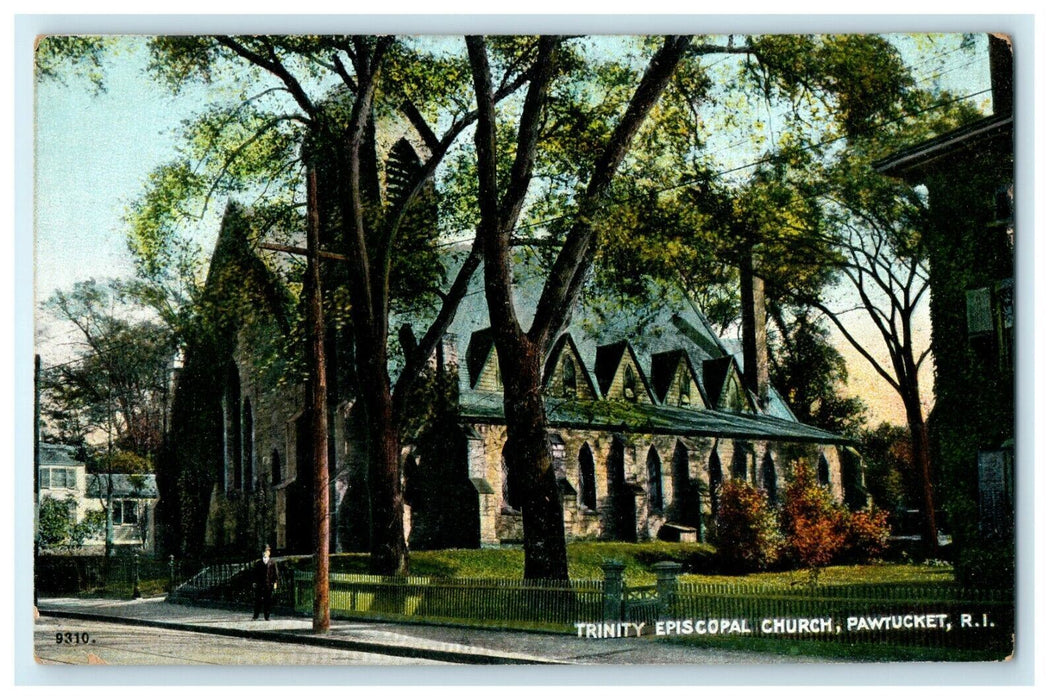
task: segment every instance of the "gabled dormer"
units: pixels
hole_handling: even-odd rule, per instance
[[[716,359],[703,361],[702,370],[702,381],[708,401],[717,410],[746,413],[753,412],[752,407],[739,372],[732,356],[725,356]]]
[[[595,363],[595,375],[598,381],[601,397],[606,399],[649,404],[656,403],[644,372],[630,344],[626,340],[617,343],[598,347]]]
[[[694,409],[704,409],[708,407],[701,385],[693,369],[688,353],[683,349],[682,349],[652,355],[652,385],[658,402],[665,405]]]
[[[492,330],[487,328],[475,332],[471,335],[467,353],[466,362],[471,388],[478,391],[501,392],[503,385]]]
[[[565,333],[559,338],[547,359],[544,369],[543,384],[547,396],[583,400],[596,400],[598,395],[585,364],[574,342],[569,334]]]

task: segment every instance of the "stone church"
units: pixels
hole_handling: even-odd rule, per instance
[[[657,293],[658,298],[642,305],[617,307],[611,299],[584,299],[546,359],[544,377],[551,450],[563,498],[566,534],[569,539],[701,541],[706,536],[721,482],[731,479],[748,480],[777,501],[792,459],[806,459],[816,467],[818,479],[843,500],[846,483],[861,486],[861,464],[848,439],[799,423],[772,387],[765,402],[746,388],[738,357],[730,353],[695,306],[679,292]],[[448,371],[457,374],[458,439],[449,442],[441,466],[408,447],[408,474],[427,482],[409,490],[413,507],[415,491],[451,494],[442,499],[442,508],[463,510],[457,517],[445,512],[439,520],[459,525],[435,529],[433,508],[410,513],[410,538],[432,547],[496,545],[521,541],[520,495],[506,473],[502,381],[488,320],[481,279],[461,306],[443,349]],[[526,274],[517,286],[518,311],[525,322],[541,287],[541,277]]]
[[[551,449],[564,501],[564,521],[568,539],[702,541],[712,525],[718,488],[724,480],[743,478],[777,500],[792,459],[807,459],[838,499],[863,480],[858,456],[846,438],[799,423],[772,387],[763,400],[746,386],[739,359],[682,293],[658,291],[649,302],[621,305],[611,298],[586,294],[548,356],[544,371]],[[260,357],[271,353],[296,304],[248,241],[235,206],[226,215],[211,265],[206,295],[230,317],[222,341],[190,349],[174,395],[168,456],[158,474],[163,516],[170,522],[170,548],[217,553],[251,552],[267,541],[283,555],[312,551],[309,523],[312,471],[303,385],[274,375]],[[402,448],[406,531],[410,548],[483,547],[521,542],[521,496],[506,473],[502,381],[488,324],[482,272],[478,271],[430,371],[448,380],[431,424]],[[361,551],[368,544],[366,469],[353,396],[331,391],[332,550]],[[525,321],[543,282],[528,266],[518,282],[518,312]],[[255,301],[234,303],[224,290],[236,282],[241,294],[253,287]],[[331,344],[328,373],[341,374],[343,353]],[[420,330],[421,320],[396,318],[391,327]],[[456,269],[464,252],[450,252],[449,269]]]

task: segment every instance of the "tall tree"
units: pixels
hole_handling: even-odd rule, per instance
[[[371,522],[371,569],[377,573],[397,574],[407,570],[397,430],[405,418],[410,390],[451,321],[481,256],[475,248],[447,288],[415,266],[413,256],[436,245],[414,216],[415,208],[431,190],[435,171],[457,139],[477,117],[465,103],[465,62],[424,45],[426,40],[397,40],[392,37],[217,37],[160,38],[153,42],[156,73],[177,87],[195,79],[212,80],[224,65],[250,67],[257,92],[205,112],[189,133],[190,152],[213,167],[204,175],[195,171],[194,160],[184,159],[160,172],[136,211],[133,244],[151,260],[172,247],[174,228],[182,206],[226,192],[266,191],[276,179],[286,184],[283,196],[258,203],[256,216],[265,232],[279,222],[295,232],[305,218],[320,218],[320,242],[343,254],[346,262],[338,283],[352,303],[346,305],[356,394],[367,433]],[[414,292],[432,296],[420,308],[432,309],[433,321],[421,339],[404,344],[406,358],[394,383],[389,373],[390,313],[396,292],[415,281],[428,281]],[[320,162],[319,211],[305,211],[300,200],[307,163]],[[385,138],[396,120],[409,125],[423,155],[397,148],[386,155]],[[513,56],[496,96],[500,100],[516,92],[527,81],[523,56]]]
[[[514,308],[511,241],[527,196],[539,148],[539,141],[551,85],[557,71],[559,39],[545,36],[538,40],[533,75],[523,102],[514,144],[500,144],[491,64],[486,40],[476,36],[466,38],[479,114],[475,141],[480,215],[478,234],[484,254],[485,290],[503,385],[510,476],[521,484],[526,579],[568,579],[568,571],[561,503],[547,441],[545,408],[542,392],[542,365],[556,337],[566,323],[591,268],[599,240],[594,218],[609,192],[610,186],[638,131],[665,88],[689,44],[689,37],[668,37],[650,61],[634,93],[587,174],[587,182],[576,201],[577,220],[569,230],[546,279],[531,327],[523,329]],[[516,152],[512,163],[500,179],[500,152],[508,148]]]
[[[868,169],[852,168],[829,197],[838,205],[832,211],[833,241],[842,257],[836,267],[842,281],[854,294],[857,308],[870,320],[870,327],[883,343],[881,353],[871,350],[862,332],[851,327],[844,317],[846,310],[838,300],[815,299],[811,302],[897,394],[904,408],[910,437],[913,470],[920,482],[925,518],[925,541],[933,555],[938,553],[936,509],[926,424],[922,406],[921,373],[925,361],[931,350],[931,344],[916,337],[916,318],[926,310],[927,293],[930,285],[928,266],[920,240],[925,206],[915,191],[895,183],[882,181]]]
[[[43,372],[43,413],[59,433],[60,439],[77,443],[102,434],[106,442],[106,476],[104,480],[105,530],[105,554],[108,568],[113,548],[113,477],[110,469],[116,449],[124,449],[141,458],[154,459],[161,444],[169,375],[168,368],[174,353],[172,337],[166,328],[154,322],[135,319],[144,309],[128,302],[121,284],[114,282],[104,285],[92,280],[75,284],[71,290],[57,292],[43,304],[59,324],[71,324],[82,341],[74,359],[48,367]]]
[[[125,295],[123,284],[113,281],[105,284],[90,280],[75,284],[71,289],[56,292],[42,305],[57,327],[71,327],[79,338],[71,359],[44,368],[42,375],[42,411],[48,423],[47,428],[59,442],[79,443],[92,433],[110,435],[116,448],[123,449],[145,458],[153,458],[161,442],[169,364],[174,354],[173,340],[167,329],[154,321],[143,319],[143,309]]]

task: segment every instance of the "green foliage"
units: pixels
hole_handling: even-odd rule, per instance
[[[116,43],[114,38],[101,36],[43,36],[38,40],[35,50],[35,71],[38,82],[45,80],[54,80],[65,86],[70,75],[81,77],[91,82],[97,92],[105,92],[105,81],[104,60]]]
[[[47,548],[56,548],[60,547],[73,548],[81,546],[88,539],[101,533],[105,528],[105,513],[101,510],[89,510],[80,521],[76,521],[77,500],[70,495],[61,501],[50,496],[41,497],[39,505],[37,537],[41,546]]]
[[[899,114],[906,104],[912,85],[911,77],[896,49],[880,35],[847,34],[843,35],[769,35],[750,38],[757,62],[749,62],[745,67],[768,96],[778,91],[795,97],[810,97],[831,102],[829,106],[841,122],[844,130],[852,137],[860,136]]]
[[[921,504],[919,481],[912,468],[911,447],[908,428],[901,426],[893,426],[886,422],[875,428],[864,431],[861,436],[861,449],[864,461],[868,466],[865,476],[866,485],[877,507],[898,514],[909,508],[919,508]]]
[[[37,538],[42,547],[53,547],[68,544],[70,540],[72,513],[75,513],[76,501],[71,495],[62,501],[49,496],[45,496],[40,499],[38,514]]]
[[[805,309],[796,309],[791,323],[785,323],[780,308],[772,315],[780,332],[780,340],[770,353],[770,378],[773,385],[786,400],[793,414],[804,423],[843,435],[856,435],[864,425],[865,407],[860,398],[844,396],[848,376],[846,361],[828,340],[829,333],[816,316]]]
[[[72,324],[82,343],[72,360],[42,370],[41,393],[42,412],[51,431],[63,442],[78,443],[92,431],[109,431],[118,447],[140,455],[153,454],[160,445],[164,397],[170,378],[168,368],[174,353],[174,343],[168,329],[153,321],[141,319],[142,311],[128,296],[122,284],[115,282],[104,284],[91,280],[77,283],[69,291],[58,291],[42,305],[58,323]]]
[[[139,475],[153,473],[154,467],[152,459],[124,450],[118,450],[109,456],[103,451],[90,456],[88,463],[89,471],[93,473],[105,473]]]
[[[719,492],[719,509],[717,521],[717,549],[719,557],[731,568],[747,571],[757,571],[766,569],[775,563],[780,555],[781,535],[774,512],[769,506],[766,494],[738,478],[723,482]]]
[[[86,540],[100,535],[105,532],[106,526],[106,513],[101,509],[94,509],[86,512],[85,517],[71,528],[70,537],[70,543],[74,546],[81,546]]]

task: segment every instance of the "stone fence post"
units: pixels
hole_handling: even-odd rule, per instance
[[[666,561],[655,564],[651,569],[657,577],[656,589],[661,616],[668,617],[674,614],[675,600],[677,592],[678,575],[682,566],[674,562]]]
[[[607,560],[601,565],[604,573],[603,590],[603,617],[605,622],[622,622],[623,575],[626,565],[622,562],[614,560]]]

